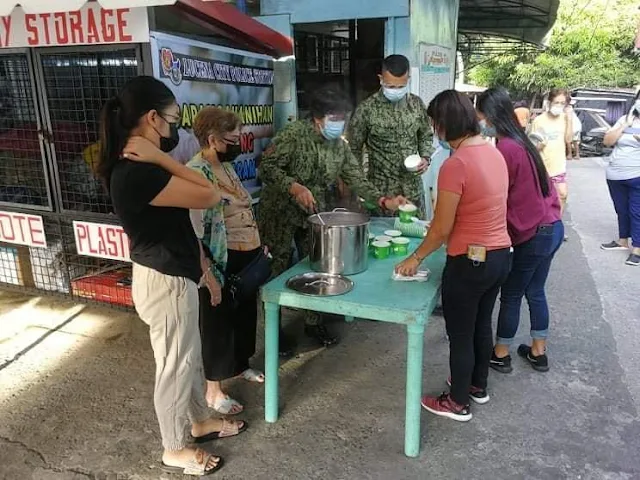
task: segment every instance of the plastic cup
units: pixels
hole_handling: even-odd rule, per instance
[[[398,238],[393,238],[392,243],[392,248],[394,255],[399,255],[403,256],[408,254],[409,245],[410,241],[408,238],[402,237],[396,237]]]
[[[402,232],[398,230],[386,230],[383,235],[393,238],[402,236]]]
[[[373,244],[374,251],[373,252],[375,258],[380,259],[384,259],[388,258],[391,252],[391,243],[386,241],[374,241]]]
[[[376,242],[386,242],[391,243],[392,237],[385,235],[379,235],[381,236],[376,236],[374,240]]]
[[[414,205],[408,204],[406,205],[401,205],[399,208],[399,214],[400,222],[405,223],[412,223],[412,217],[417,216],[418,208]]]
[[[369,233],[368,238],[368,247],[370,252],[373,253],[373,244],[375,240],[375,236],[373,233]]]
[[[413,173],[418,172],[419,167],[422,162],[422,158],[418,155],[414,154],[407,157],[404,161],[404,165],[407,170],[408,171]]]

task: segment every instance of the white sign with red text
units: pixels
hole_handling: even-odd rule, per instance
[[[74,235],[78,255],[81,255],[130,262],[130,245],[128,236],[125,233],[121,226],[79,221],[73,221]]]
[[[34,14],[27,14],[20,7],[16,7],[10,16],[0,17],[0,48],[58,46],[125,43],[145,43],[149,41],[149,30],[147,8],[128,8],[104,9],[96,2],[90,2],[77,11]]]
[[[34,247],[46,248],[47,246],[42,217],[37,215],[0,211],[0,242],[23,245]]]

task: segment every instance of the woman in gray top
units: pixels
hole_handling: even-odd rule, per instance
[[[627,265],[636,266],[640,265],[640,90],[636,95],[634,103],[629,113],[620,119],[606,134],[604,138],[604,145],[614,147],[606,173],[607,183],[618,219],[619,239],[600,246],[605,250],[631,250],[626,262]]]

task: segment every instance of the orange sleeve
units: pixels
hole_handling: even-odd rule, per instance
[[[445,161],[440,170],[438,180],[438,190],[446,191],[460,195],[462,195],[466,180],[466,175],[465,166],[462,160],[456,157],[451,157]]]

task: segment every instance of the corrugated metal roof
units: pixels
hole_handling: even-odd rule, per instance
[[[460,0],[459,32],[465,32],[514,38],[530,43],[541,44],[555,21],[560,0]]]

